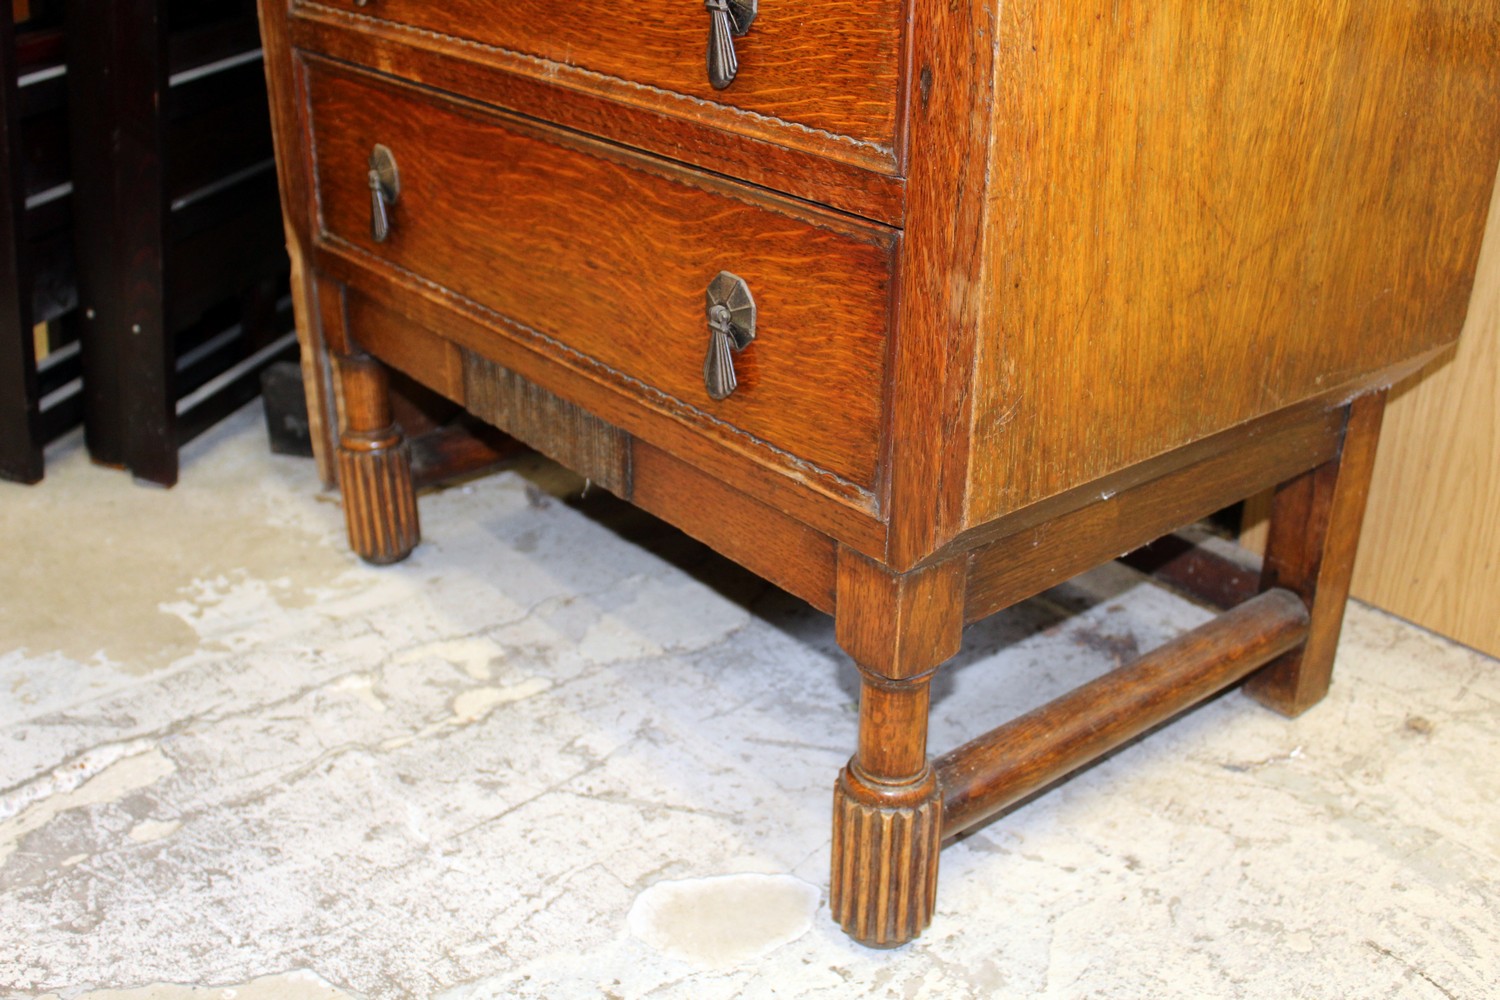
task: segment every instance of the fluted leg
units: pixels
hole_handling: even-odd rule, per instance
[[[374,564],[390,564],[404,559],[420,541],[420,530],[408,450],[400,428],[392,420],[387,376],[382,364],[365,354],[342,356],[337,365],[343,393],[343,423],[338,456],[340,481],[350,545],[361,558]]]
[[[934,912],[941,833],[941,798],[937,781],[925,755],[928,680],[892,689],[866,678],[862,689],[861,750],[839,774],[834,795],[831,907],[834,917],[852,938],[877,948],[904,944],[919,935],[928,925]],[[877,717],[894,702],[907,702],[895,713],[910,721],[905,725]]]
[[[862,676],[858,751],[837,778],[834,795],[830,905],[833,916],[850,936],[868,946],[887,947],[903,944],[921,934],[934,915],[942,814],[940,788],[926,755],[930,684],[937,666],[957,651],[962,623],[964,570],[955,562],[899,576],[848,550],[840,554],[837,623],[839,641],[859,665]]]

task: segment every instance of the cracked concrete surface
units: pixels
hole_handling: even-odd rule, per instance
[[[1500,976],[1498,664],[1365,607],[1351,606],[1333,692],[1319,708],[1289,723],[1234,693],[1218,699],[949,847],[943,854],[938,913],[927,935],[903,951],[877,952],[849,943],[829,920],[826,899],[831,781],[854,745],[856,683],[826,619],[678,534],[539,461],[422,498],[426,542],[406,564],[374,570],[347,554],[337,502],[316,490],[310,463],[267,454],[254,406],[188,447],[181,486],[164,493],[89,464],[74,439],[51,450],[46,483],[30,489],[0,483],[0,539],[9,557],[0,585],[0,996],[132,1000],[193,998],[940,997],[1490,997]],[[1111,566],[970,629],[962,654],[936,681],[932,744],[942,750],[1204,620],[1205,612]]]

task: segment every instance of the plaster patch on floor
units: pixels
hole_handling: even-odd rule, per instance
[[[176,771],[175,764],[153,745],[129,755],[119,756],[76,787],[68,788],[66,779],[58,777],[70,770],[62,767],[38,780],[37,785],[50,791],[40,796],[29,794],[25,787],[12,795],[29,803],[16,810],[6,810],[6,801],[0,801],[0,816],[9,813],[10,817],[0,822],[0,867],[10,857],[24,836],[44,826],[60,813],[77,808],[117,801],[131,792],[151,785]],[[86,760],[70,766],[86,772],[89,766]],[[141,741],[126,746],[137,747]]]
[[[445,660],[462,670],[474,680],[487,681],[492,678],[495,663],[504,658],[505,650],[491,639],[468,637],[430,643],[403,652],[395,661],[401,664],[408,664],[429,658],[436,658]]]
[[[139,843],[146,843],[166,838],[177,831],[182,824],[178,821],[168,821],[146,820],[131,828],[129,832],[129,838]]]
[[[106,989],[77,994],[70,1000],[346,1000],[353,1000],[352,995],[333,986],[308,970],[297,970],[288,973],[258,978],[247,983],[228,987],[207,987],[160,983],[132,989]],[[59,994],[52,993],[41,996],[37,1000],[60,1000]]]
[[[373,711],[377,713],[386,713],[390,707],[374,692],[374,679],[370,674],[349,674],[330,685],[330,690],[350,694]]]
[[[704,968],[729,968],[760,957],[804,935],[810,928],[819,903],[819,889],[793,876],[745,873],[656,883],[638,896],[626,919],[631,934],[667,956]]]
[[[452,706],[453,715],[450,723],[454,725],[467,725],[481,720],[498,706],[532,697],[546,691],[553,685],[546,678],[532,677],[504,687],[487,686],[466,691],[454,698]]]
[[[427,739],[452,727],[464,727],[482,721],[499,706],[528,699],[551,689],[554,685],[551,680],[539,677],[529,677],[504,686],[488,685],[464,691],[452,699],[449,716],[413,731],[385,739],[378,744],[379,750],[388,752]]]

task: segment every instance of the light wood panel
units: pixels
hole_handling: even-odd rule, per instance
[[[1455,355],[1402,386],[1391,401],[1378,456],[1352,592],[1357,597],[1495,656],[1500,656],[1500,460],[1500,188],[1496,186],[1468,318]]]

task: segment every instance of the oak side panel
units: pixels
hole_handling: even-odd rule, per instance
[[[1500,490],[1500,189],[1497,185],[1464,333],[1451,360],[1398,389],[1388,406],[1364,524],[1364,538],[1354,565],[1353,595],[1494,656],[1500,656]]]
[[[996,309],[980,345],[968,518],[977,523],[1252,417],[1356,380],[1452,340],[1463,319],[1500,143],[1500,19],[1493,4],[1459,0],[1249,0],[1236,4],[1163,4],[1137,0],[1083,0],[1065,5],[1019,0],[1002,7],[1001,56],[1007,67],[996,110],[990,237]]]

